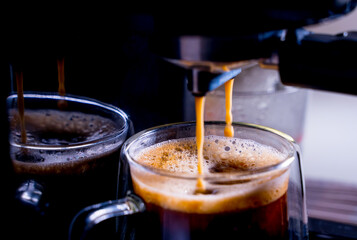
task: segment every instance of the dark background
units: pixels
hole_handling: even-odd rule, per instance
[[[72,13],[65,15],[52,11],[30,16],[27,11],[20,19],[15,19],[6,27],[4,36],[5,42],[2,47],[4,54],[2,67],[4,71],[2,81],[11,82],[10,65],[14,71],[22,71],[24,78],[24,91],[39,91],[56,92],[58,87],[57,72],[57,59],[64,58],[65,64],[65,84],[67,93],[90,97],[116,105],[129,114],[138,130],[154,125],[180,120],[182,106],[180,92],[185,86],[182,70],[164,61],[159,57],[152,53],[148,46],[148,39],[152,31],[152,23],[150,17],[143,15],[139,17],[100,14],[95,12],[85,12],[77,15]],[[162,110],[169,102],[170,108]],[[17,90],[15,85],[13,90]]]

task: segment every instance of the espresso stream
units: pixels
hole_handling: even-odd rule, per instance
[[[233,119],[232,110],[232,103],[233,87],[234,79],[229,79],[225,84],[225,99],[226,119],[226,126],[224,130],[224,135],[228,137],[233,137],[234,135],[234,130],[232,124]],[[229,71],[228,67],[224,66],[222,70]]]
[[[197,167],[199,176],[197,180],[197,186],[196,193],[202,193],[206,192],[204,183],[202,178],[203,172],[203,156],[204,132],[204,110],[205,96],[196,96],[195,99],[196,121],[196,134],[197,156]],[[234,130],[232,124],[233,117],[232,112],[232,101],[233,87],[234,79],[229,79],[225,84],[225,92],[226,98],[225,96],[226,101],[225,105],[226,111],[226,126],[224,130],[224,135],[228,137],[234,137]],[[223,69],[225,71],[229,71],[228,67],[224,66]]]

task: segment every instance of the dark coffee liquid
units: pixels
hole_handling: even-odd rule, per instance
[[[134,190],[146,203],[147,210],[139,225],[142,229],[136,231],[139,239],[149,238],[154,239],[284,239],[288,238],[287,188],[289,175],[288,171],[269,173],[256,179],[244,181],[229,179],[222,181],[224,177],[213,180],[205,180],[205,192],[197,192],[195,179],[188,180],[151,174],[135,168],[131,168]],[[212,136],[206,136],[203,154],[204,158],[204,176],[208,177],[218,173],[243,172],[249,169],[254,169],[278,163],[283,160],[286,156],[275,149],[249,140]],[[195,148],[195,139],[187,139],[173,140],[150,147],[137,154],[135,160],[145,165],[180,174],[182,176],[197,176],[197,171],[195,167],[197,162],[197,154]]]
[[[115,198],[119,155],[119,148],[123,141],[111,136],[119,134],[117,125],[111,120],[99,116],[75,112],[67,112],[51,110],[42,110],[40,111],[25,111],[25,118],[27,138],[27,144],[37,146],[25,149],[21,147],[19,136],[18,117],[15,112],[10,114],[11,132],[11,156],[17,179],[19,184],[29,179],[33,179],[44,187],[42,207],[46,209],[39,221],[32,229],[37,237],[56,239],[66,239],[70,221],[79,210],[89,205]],[[104,139],[102,143],[92,144],[98,139]]]
[[[243,239],[288,239],[287,198],[286,193],[275,201],[267,205],[242,211],[210,214],[203,214],[187,213],[169,210],[153,204],[147,204],[147,213],[141,220],[140,229],[137,233],[140,239],[147,239],[149,234],[151,239]]]

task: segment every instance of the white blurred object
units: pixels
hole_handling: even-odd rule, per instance
[[[305,27],[308,30],[316,33],[327,34],[337,34],[348,31],[357,31],[357,9],[354,9],[353,11],[346,15],[341,17],[334,20],[327,21],[322,23]]]
[[[304,141],[302,146],[303,156],[304,174],[306,178],[350,183],[357,185],[357,143],[356,139],[357,129],[357,97],[352,95],[340,94],[313,90],[310,94],[307,110],[307,114],[305,128]]]

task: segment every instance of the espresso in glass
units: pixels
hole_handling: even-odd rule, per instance
[[[9,107],[10,133],[10,153],[17,182],[19,186],[20,201],[24,201],[24,197],[28,192],[20,190],[33,181],[42,187],[33,191],[40,191],[41,198],[34,208],[36,217],[27,216],[24,225],[31,226],[28,232],[20,233],[24,236],[48,239],[66,239],[70,221],[76,212],[85,206],[116,197],[116,185],[119,154],[120,148],[127,136],[128,130],[127,116],[118,108],[93,100],[75,97],[63,97],[56,95],[25,94],[25,110],[24,119],[26,130],[26,143],[21,142],[20,116],[16,108]],[[11,107],[16,104],[17,96],[10,96],[8,100]],[[57,105],[58,101],[66,101],[66,109],[58,109]],[[38,223],[31,223],[34,218]]]
[[[252,140],[212,135],[207,135],[204,140],[203,154],[204,158],[204,189],[197,189],[197,154],[195,137],[175,139],[161,142],[140,150],[131,155],[135,162],[130,166],[134,192],[144,200],[146,209],[139,219],[137,238],[143,239],[150,235],[150,239],[288,239],[288,224],[287,191],[289,179],[289,168],[283,168],[273,171],[265,171],[270,167],[280,164],[289,157],[286,153],[281,152],[270,146],[262,144]]]

